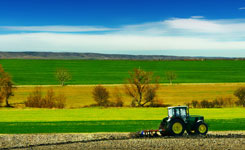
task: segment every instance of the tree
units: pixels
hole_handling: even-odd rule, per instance
[[[71,74],[65,69],[59,69],[57,70],[55,75],[57,80],[60,82],[61,86],[64,86],[65,82],[69,81],[70,79],[71,81]]]
[[[131,105],[133,106],[142,107],[151,102],[154,101],[154,100],[156,96],[156,92],[159,87],[158,82],[158,78],[155,79],[155,84],[152,84],[152,75],[154,75],[150,72],[146,72],[140,69],[134,69],[134,71],[130,73],[130,77],[128,79],[128,84],[125,85],[125,90],[126,94],[132,97],[132,101]]]
[[[171,85],[174,79],[175,80],[177,76],[175,73],[176,72],[170,71],[169,71],[165,73],[166,78],[169,82]]]
[[[6,107],[10,107],[9,100],[10,96],[13,96],[13,83],[11,78],[9,74],[5,72],[1,65],[0,66],[0,102],[4,102],[2,101],[5,100],[6,106]]]
[[[234,93],[235,96],[239,99],[237,103],[239,105],[243,105],[241,106],[245,107],[245,87],[241,87],[237,89]]]
[[[109,93],[106,88],[100,85],[96,86],[95,86],[92,93],[93,95],[94,100],[95,100],[99,107],[100,106],[108,106],[109,103],[108,99],[109,97]]]

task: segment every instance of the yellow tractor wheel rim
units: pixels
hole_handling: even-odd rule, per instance
[[[183,128],[182,124],[178,122],[177,122],[173,124],[172,129],[175,134],[180,134],[182,132]]]
[[[205,125],[203,124],[201,124],[198,129],[200,133],[205,133],[207,129]]]

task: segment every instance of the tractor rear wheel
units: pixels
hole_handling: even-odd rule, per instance
[[[174,119],[176,120],[171,121],[169,125],[168,132],[169,130],[170,135],[177,136],[182,136],[185,130],[185,125],[183,121],[179,119]]]
[[[206,123],[202,122],[198,122],[200,123],[197,123],[195,129],[195,133],[202,135],[206,135],[208,131],[208,127]]]
[[[159,129],[163,129],[165,131],[160,131],[161,136],[167,136],[168,134],[166,130],[167,120],[165,117],[161,122],[159,128]]]

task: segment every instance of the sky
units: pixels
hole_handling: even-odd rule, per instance
[[[165,55],[188,56],[210,56],[233,57],[245,57],[245,0],[0,0],[0,51],[33,51],[44,52],[48,51],[57,52],[88,52],[118,54]]]

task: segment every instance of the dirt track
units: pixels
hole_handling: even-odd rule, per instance
[[[231,131],[233,132],[226,132],[211,132],[205,137],[195,136],[171,137],[144,138],[135,138],[132,134],[126,133],[102,133],[80,134],[40,134],[0,135],[0,149],[61,149],[65,150],[72,149],[89,149],[93,150],[100,149],[183,149],[245,149],[245,131],[237,132]]]

